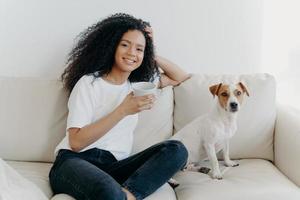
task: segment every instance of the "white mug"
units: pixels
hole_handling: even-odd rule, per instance
[[[136,96],[142,96],[150,94],[152,94],[156,95],[157,93],[157,89],[155,84],[151,82],[140,82],[136,83],[133,83],[132,86],[133,92],[135,97]]]

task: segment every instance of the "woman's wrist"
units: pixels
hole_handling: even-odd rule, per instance
[[[119,106],[112,112],[117,113],[115,114],[121,118],[123,118],[127,116],[128,115],[126,111],[126,109],[124,109],[121,105]]]

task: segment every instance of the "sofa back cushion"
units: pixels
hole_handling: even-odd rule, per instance
[[[54,159],[54,150],[56,146],[62,139],[65,135],[68,111],[67,106],[68,97],[66,91],[64,90],[61,82],[57,80],[50,80],[42,78],[10,78],[0,77],[0,137],[0,158],[10,160],[31,161],[52,162]],[[158,97],[154,107],[150,110],[139,113],[139,121],[134,133],[134,140],[133,153],[138,152],[153,144],[168,138],[172,135],[173,129],[173,92],[172,87],[166,87],[158,93]]]
[[[0,78],[0,124],[1,128],[0,135],[0,157],[10,160],[31,161],[41,161],[46,162],[53,161],[54,157],[53,153],[55,147],[65,134],[67,111],[67,95],[59,81],[34,78]]]
[[[242,107],[238,114],[238,129],[236,134],[230,139],[230,154],[233,159],[246,158],[261,158],[271,160],[273,160],[273,133],[276,115],[275,98],[275,79],[270,75],[266,74],[232,75],[205,75],[193,74],[192,78],[183,83],[174,89],[175,106],[174,109],[174,131],[175,133],[198,116],[199,116],[210,111],[214,105],[217,98],[213,98],[213,97],[209,90],[209,86],[223,82],[226,83],[236,83],[240,81],[245,84],[250,94],[250,97],[245,97]]]
[[[174,105],[173,94],[173,90],[171,86],[158,90],[157,98],[155,103],[151,110],[147,110],[140,112],[138,116],[139,120],[136,128],[134,132],[134,139],[133,152],[131,153],[136,153],[147,148],[152,145],[167,139],[172,136],[173,130],[173,109]]]

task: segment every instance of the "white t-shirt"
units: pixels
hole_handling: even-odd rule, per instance
[[[132,90],[130,82],[128,81],[121,85],[115,85],[108,82],[101,78],[97,78],[95,79],[93,75],[85,75],[77,82],[72,91],[69,98],[68,105],[69,112],[67,120],[67,125],[66,130],[67,130],[71,127],[81,128],[94,122],[112,112],[124,99]],[[137,124],[138,118],[137,114],[132,115],[128,115],[119,122],[109,131],[103,136],[93,143],[85,148],[81,150],[81,152],[95,147],[109,151],[119,160],[126,158],[130,155],[133,143],[133,132]],[[71,149],[69,144],[68,131],[66,131],[66,135],[64,139],[58,145],[55,150],[55,155],[61,149]]]

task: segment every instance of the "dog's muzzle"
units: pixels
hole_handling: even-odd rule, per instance
[[[238,111],[238,103],[234,102],[231,102],[230,105],[230,110],[231,112],[235,112]]]

